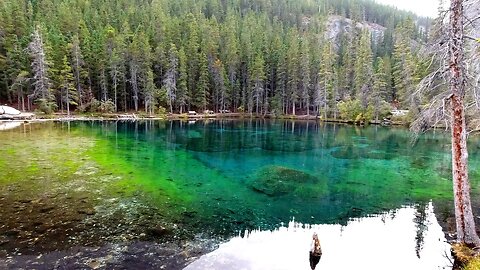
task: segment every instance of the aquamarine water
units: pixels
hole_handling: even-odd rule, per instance
[[[3,208],[1,214],[11,218],[0,230],[9,242],[7,250],[49,250],[48,244],[31,249],[37,245],[30,238],[42,238],[45,232],[38,233],[32,219],[45,218],[68,218],[76,237],[63,233],[65,247],[75,244],[94,244],[95,235],[109,234],[105,239],[134,239],[152,236],[151,227],[160,222],[168,228],[154,231],[153,237],[169,236],[171,230],[177,237],[187,237],[201,233],[208,236],[229,239],[246,231],[279,229],[293,219],[302,224],[315,224],[347,226],[355,218],[378,217],[387,213],[393,218],[403,209],[415,209],[411,219],[416,230],[411,251],[418,250],[430,225],[431,211],[446,233],[453,213],[449,133],[442,130],[433,131],[420,135],[415,142],[406,128],[373,126],[363,127],[307,121],[241,120],[218,120],[214,121],[96,121],[29,124],[0,132],[0,204]],[[479,205],[480,158],[480,139],[472,136],[469,140],[469,155],[473,205],[476,210]],[[59,200],[66,205],[64,211],[76,212],[71,216],[57,213],[57,206],[37,214],[29,208],[28,203],[57,204]],[[31,236],[18,234],[27,240],[14,241],[18,226],[32,231]],[[27,208],[2,206],[21,204],[26,201]],[[27,219],[18,220],[19,213]]]

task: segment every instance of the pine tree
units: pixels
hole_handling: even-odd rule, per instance
[[[355,65],[355,78],[354,82],[357,99],[360,100],[362,105],[364,109],[368,106],[369,97],[372,86],[373,66],[373,59],[371,48],[371,36],[369,31],[364,30],[361,35],[359,42],[358,50]]]
[[[224,54],[223,58],[226,67],[228,79],[229,84],[228,85],[233,107],[235,109],[239,106],[238,102],[240,97],[240,93],[236,90],[237,77],[239,62],[239,49],[238,40],[236,36],[237,23],[235,20],[234,14],[232,12],[228,12],[223,32],[225,33],[224,40],[224,45],[225,49],[223,50]]]
[[[183,48],[181,48],[178,53],[179,63],[178,69],[179,77],[177,83],[177,91],[176,98],[179,109],[181,114],[184,112],[188,101],[189,101],[189,97],[188,95],[189,93],[187,85],[188,81],[187,66],[187,57]]]
[[[22,47],[22,42],[18,38],[17,34],[13,34],[6,38],[9,45],[6,49],[6,56],[4,60],[4,64],[5,68],[4,70],[6,79],[5,80],[7,84],[6,89],[7,87],[7,101],[12,102],[14,96],[17,96],[18,101],[22,100],[24,105],[24,97],[25,91],[24,86],[26,86],[28,81],[23,79],[24,75],[21,75],[22,72],[28,70],[29,61],[27,52]],[[23,111],[25,106],[23,106],[22,109]],[[7,86],[11,83],[10,87]]]
[[[109,98],[109,92],[107,72],[107,63],[108,53],[106,44],[107,34],[108,29],[101,29],[101,30],[93,32],[92,39],[92,53],[94,56],[95,61],[93,65],[93,71],[96,78],[96,89],[99,89],[97,97],[100,101],[106,102]]]
[[[352,99],[356,97],[355,77],[356,75],[355,71],[356,65],[355,67],[357,56],[357,51],[356,38],[348,35],[344,35],[342,43],[341,48],[343,52],[341,65],[344,69],[345,81],[341,88],[345,89],[346,93],[340,94],[346,98],[350,98]],[[357,33],[352,33],[354,37]]]
[[[23,70],[18,73],[16,78],[11,86],[12,89],[16,94],[19,100],[19,107],[21,103],[21,108],[18,108],[22,111],[26,111],[25,101],[26,89],[25,89],[29,80],[29,72]]]
[[[196,95],[195,91],[197,90],[197,85],[199,78],[200,59],[199,48],[200,48],[198,31],[199,27],[196,19],[193,14],[189,13],[186,17],[185,21],[187,26],[187,39],[185,49],[185,51],[188,57],[187,59],[188,89],[192,92],[188,95],[192,97]]]
[[[118,87],[121,81],[125,80],[126,73],[125,66],[125,47],[124,40],[122,36],[118,34],[114,39],[108,65],[109,65],[109,71],[114,93],[114,97],[115,111],[119,110],[118,109]]]
[[[336,94],[334,93],[335,69],[335,54],[331,42],[325,42],[322,48],[321,57],[320,68],[318,77],[319,77],[316,88],[315,103],[317,107],[317,113],[318,115],[321,107],[323,107],[324,118],[327,119],[328,115],[329,102],[331,107],[335,106],[336,100]]]
[[[296,113],[296,104],[298,100],[299,96],[298,91],[299,81],[300,83],[299,75],[301,71],[299,67],[298,48],[298,36],[296,32],[290,32],[289,35],[289,47],[287,53],[288,57],[287,60],[287,76],[288,76],[286,85],[287,85],[286,89],[287,93],[287,98],[291,104],[292,111],[291,111],[294,116]]]
[[[144,32],[140,32],[135,35],[135,37],[129,47],[130,73],[130,80],[132,91],[132,98],[134,103],[134,107],[135,111],[138,111],[138,104],[140,100],[140,96],[139,95],[140,91],[141,83],[146,81],[147,74],[150,67],[151,59],[150,48],[148,40]]]
[[[194,93],[193,94],[194,104],[198,109],[202,109],[204,112],[207,108],[209,97],[209,85],[210,77],[208,69],[208,62],[207,57],[205,53],[201,53],[199,60],[199,73],[200,71],[199,79],[196,85],[197,85]]]
[[[163,82],[166,90],[166,94],[168,105],[170,109],[170,113],[173,113],[173,105],[175,101],[176,97],[177,84],[178,66],[178,52],[174,43],[170,44],[169,57],[169,63],[167,71]]]
[[[379,57],[377,60],[377,67],[376,71],[374,75],[374,79],[373,89],[371,97],[371,102],[369,102],[373,105],[374,111],[374,116],[376,121],[380,120],[379,119],[379,115],[382,103],[384,101],[384,97],[387,90],[387,81],[386,68],[383,59]]]
[[[77,100],[78,102],[78,96],[76,90],[74,86],[74,76],[70,65],[66,55],[64,55],[61,68],[59,72],[59,79],[61,83],[60,88],[61,86],[61,104],[65,103],[68,117],[70,115],[70,105],[78,105]],[[63,109],[63,104],[62,107]]]
[[[225,106],[228,101],[228,97],[227,92],[225,81],[226,77],[225,70],[223,64],[220,59],[216,59],[212,67],[212,75],[214,86],[215,92],[214,97],[215,101],[214,102],[216,111],[221,110],[225,110]]]
[[[265,93],[264,80],[266,79],[265,74],[264,67],[265,63],[263,58],[258,52],[251,68],[249,77],[251,80],[250,84],[251,91],[249,103],[253,103],[255,106],[255,111],[257,114],[261,114],[262,97],[263,97]],[[252,105],[248,108],[253,107]],[[248,111],[251,113],[253,111]]]
[[[88,75],[84,68],[84,62],[83,57],[80,46],[80,41],[78,35],[74,35],[72,39],[71,50],[71,58],[72,66],[78,99],[79,104],[82,108],[83,104],[83,97],[84,93],[83,89],[84,81]]]
[[[403,25],[396,29],[393,57],[394,64],[393,69],[393,77],[396,91],[395,96],[401,104],[403,108],[413,107],[417,107],[418,105],[412,95],[419,80],[416,78],[417,66],[416,61],[410,46],[410,37],[412,34],[411,26],[409,27]]]
[[[311,86],[310,75],[310,56],[309,47],[305,38],[302,38],[300,45],[300,69],[299,76],[301,77],[300,82],[300,97],[303,110],[305,108],[309,116],[310,102],[310,90]]]
[[[275,82],[276,88],[275,97],[279,102],[281,107],[280,110],[283,114],[287,114],[287,92],[286,90],[288,77],[287,74],[287,62],[285,52],[285,47],[282,47],[282,48],[279,53],[279,60],[277,69],[276,80],[276,84]]]
[[[154,82],[154,76],[153,72],[150,68],[147,72],[146,79],[146,83],[143,92],[144,92],[145,102],[145,112],[149,114],[150,115],[154,114],[155,105],[156,105],[155,97],[157,90],[157,89]]]

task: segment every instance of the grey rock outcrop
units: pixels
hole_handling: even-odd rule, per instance
[[[385,32],[387,28],[378,24],[370,22],[357,22],[353,20],[337,15],[333,15],[328,17],[326,24],[325,38],[331,41],[338,47],[340,43],[340,38],[342,33],[351,34],[353,33],[355,29],[362,30],[367,30],[371,33],[374,46],[382,42],[384,37]]]

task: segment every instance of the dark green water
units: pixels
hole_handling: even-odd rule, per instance
[[[304,224],[346,224],[352,218],[369,216],[401,208],[407,205],[426,205],[431,201],[437,206],[436,213],[444,220],[450,215],[452,198],[450,146],[448,133],[432,132],[420,136],[416,144],[412,144],[410,131],[400,128],[364,127],[306,122],[252,120],[248,121],[168,122],[82,122],[31,124],[0,133],[0,189],[3,205],[8,200],[20,200],[26,197],[33,199],[65,196],[65,201],[78,197],[96,211],[76,219],[82,222],[102,214],[98,219],[113,216],[109,211],[115,201],[116,212],[125,220],[157,218],[180,227],[187,233],[208,232],[215,236],[228,237],[248,229],[272,229],[293,219]],[[470,164],[473,200],[477,207],[480,176],[480,141],[476,138],[469,138]],[[74,202],[68,208],[80,207]],[[14,214],[5,210],[2,215]],[[135,208],[125,202],[134,202]]]

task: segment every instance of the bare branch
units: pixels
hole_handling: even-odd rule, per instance
[[[464,38],[478,42],[478,39],[480,38],[476,38],[466,35],[464,35]]]

